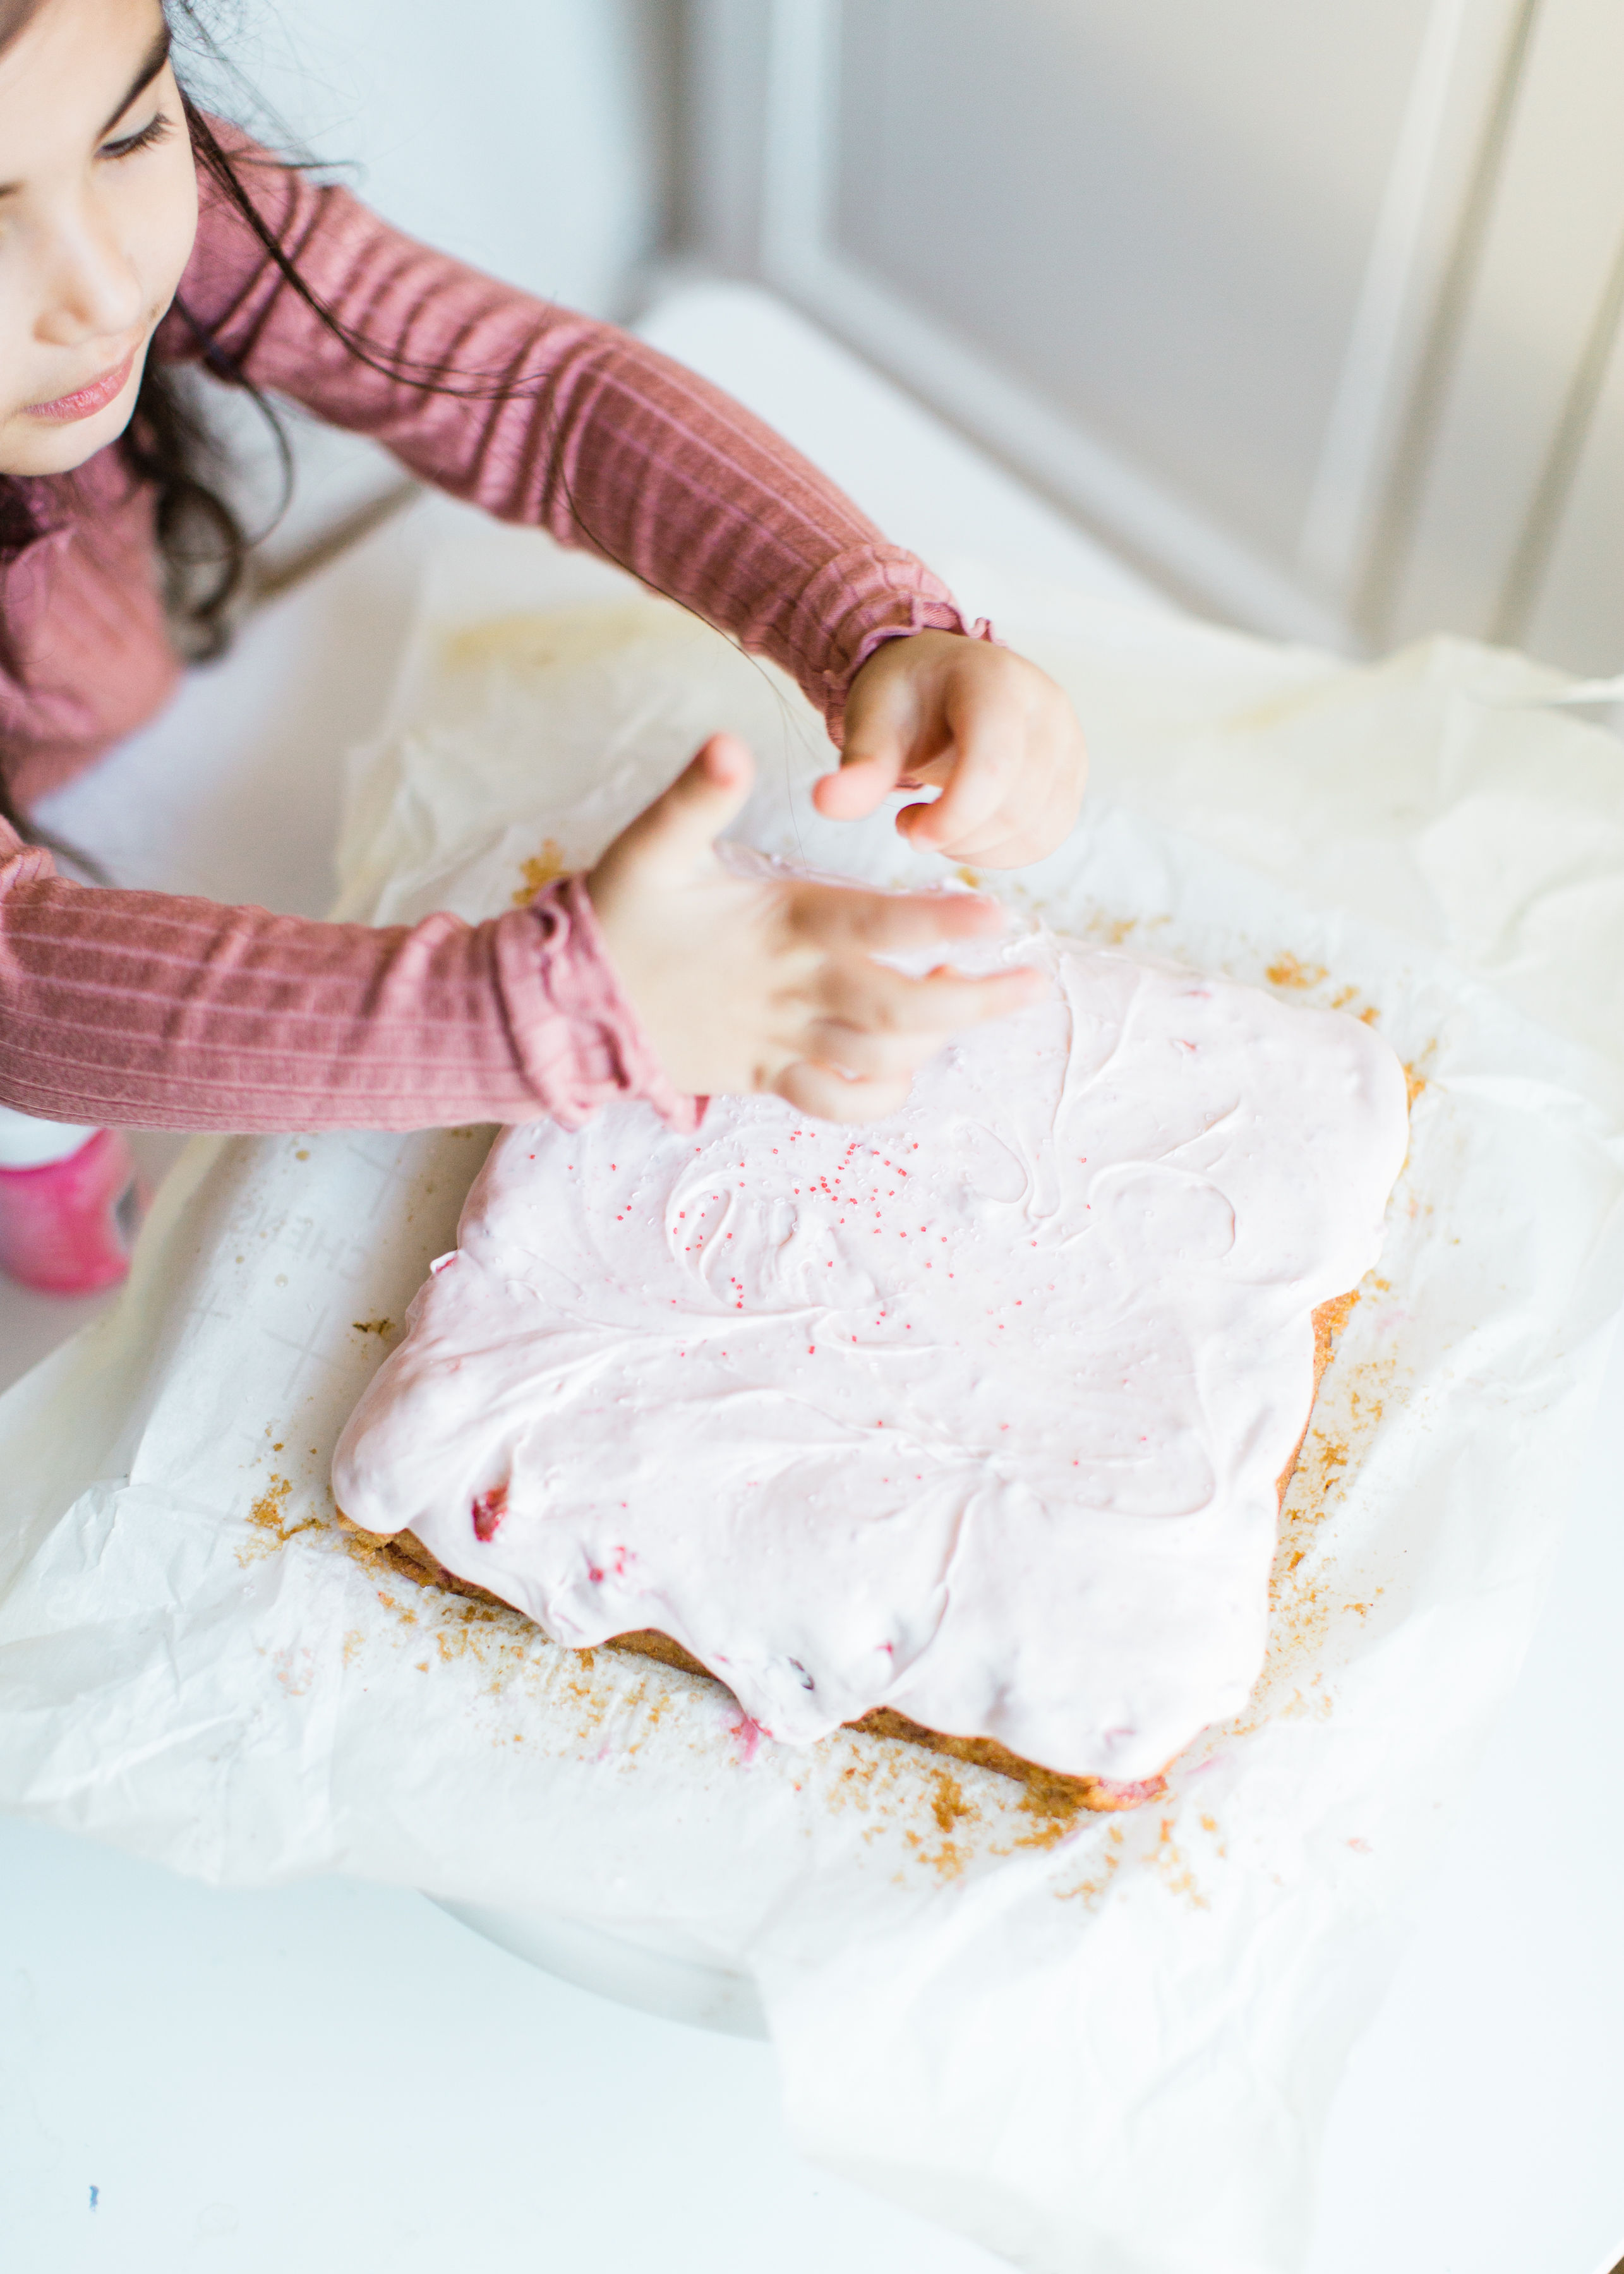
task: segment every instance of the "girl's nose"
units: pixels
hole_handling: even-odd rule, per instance
[[[40,341],[53,346],[75,347],[99,338],[114,338],[138,329],[145,313],[145,296],[139,274],[109,222],[94,205],[72,217],[56,235],[44,279],[45,286],[34,329]]]

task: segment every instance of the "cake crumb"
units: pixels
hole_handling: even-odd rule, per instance
[[[939,1829],[944,1834],[951,1833],[957,1821],[977,1813],[971,1803],[966,1800],[959,1781],[944,1770],[936,1770],[932,1775],[932,1811]]]
[[[251,1503],[246,1519],[261,1536],[237,1551],[237,1562],[244,1566],[275,1552],[300,1533],[320,1525],[320,1518],[311,1515],[297,1522],[289,1522],[287,1503],[293,1489],[290,1479],[274,1473],[266,1490]]]
[[[1325,967],[1304,963],[1289,953],[1282,955],[1266,968],[1266,977],[1274,986],[1302,990],[1314,987],[1323,983],[1328,975]]]
[[[1175,1818],[1162,1818],[1160,1822],[1157,1842],[1150,1856],[1169,1894],[1186,1897],[1193,1909],[1210,1909],[1209,1899],[1200,1891],[1192,1870],[1174,1840]]]
[[[527,857],[521,864],[522,884],[511,893],[511,904],[516,907],[523,907],[545,886],[568,872],[569,864],[561,847],[555,839],[545,838],[539,854]]]

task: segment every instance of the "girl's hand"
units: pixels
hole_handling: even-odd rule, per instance
[[[774,1091],[803,1111],[842,1123],[881,1118],[903,1104],[914,1073],[956,1030],[1030,1005],[1046,991],[1042,975],[1029,968],[974,979],[944,969],[909,979],[871,959],[997,933],[1004,919],[994,903],[959,893],[900,896],[791,878],[739,877],[721,864],[712,841],[747,800],[755,771],[749,751],[737,737],[719,734],[708,741],[680,778],[610,846],[586,881],[619,979],[673,1081],[692,1095]]]
[[[896,827],[916,848],[996,869],[1024,865],[1053,852],[1077,820],[1086,779],[1087,755],[1071,700],[1039,667],[1007,650],[962,635],[929,631],[888,640],[862,665],[849,689],[841,769],[819,781],[813,794],[819,811],[832,818],[856,818],[871,813],[892,789],[938,786],[938,801],[906,806],[897,817]]]

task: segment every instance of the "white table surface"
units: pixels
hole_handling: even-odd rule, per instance
[[[651,2020],[558,1983],[488,1946],[412,1893],[335,1881],[224,1894],[37,1826],[0,1819],[0,2265],[6,2273],[244,2274],[639,2268],[656,2261],[667,2273],[968,2274],[993,2259],[799,2162],[782,2135],[769,2049]],[[1611,1418],[1624,1414],[1622,1348],[1533,1653],[1432,1879],[1395,1991],[1354,2056],[1331,2120],[1320,2227],[1306,2274],[1605,2274],[1624,2250],[1624,1800],[1616,1764],[1624,1754],[1624,1489]],[[194,676],[166,718],[57,802],[52,817],[109,859],[120,877],[316,913],[328,897],[338,753],[369,728],[395,661],[416,564],[461,511],[436,499],[258,619],[225,666]],[[966,550],[1094,591],[1167,605],[1004,473],[786,309],[739,287],[688,287],[645,328],[659,344],[723,380],[818,458],[897,538],[927,553]],[[0,1282],[0,1383],[11,1380],[96,1306],[27,1296]]]

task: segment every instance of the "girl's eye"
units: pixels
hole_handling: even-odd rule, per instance
[[[148,124],[137,132],[104,144],[98,154],[115,160],[119,160],[154,146],[168,138],[172,130],[172,122],[162,112],[158,112]]]

